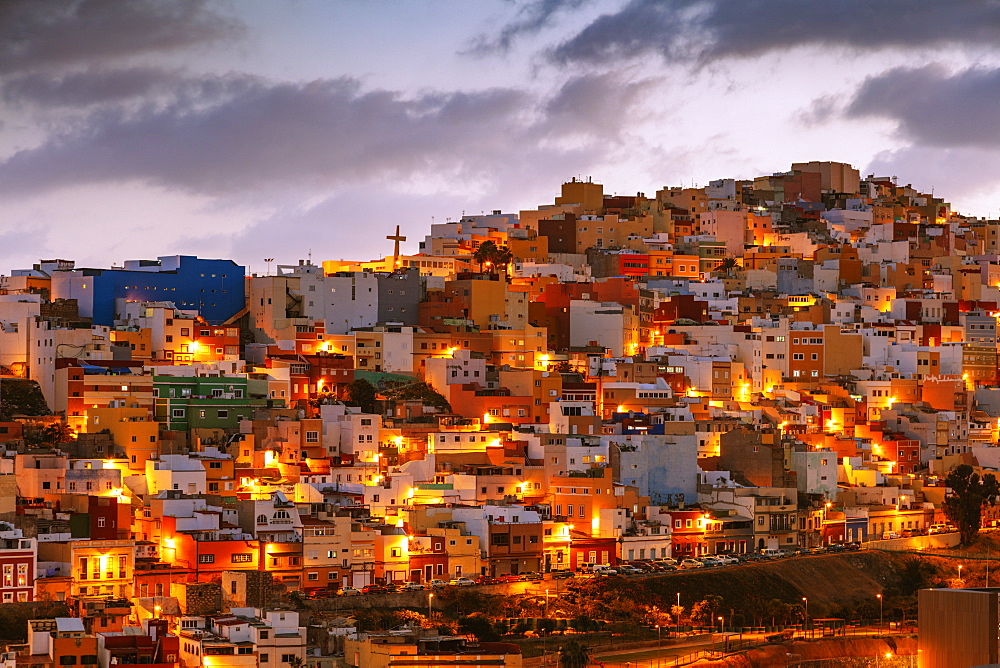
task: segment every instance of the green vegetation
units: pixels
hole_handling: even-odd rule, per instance
[[[994,474],[988,473],[980,477],[971,466],[963,464],[952,470],[946,478],[946,485],[952,491],[944,500],[943,508],[948,519],[959,531],[962,545],[969,545],[975,540],[981,527],[982,510],[986,504],[993,505],[1000,494],[1000,486]]]
[[[0,421],[10,421],[14,415],[33,416],[44,416],[52,414],[37,383],[32,380],[3,378],[0,382]]]
[[[360,407],[363,413],[375,413],[376,395],[376,388],[368,381],[364,379],[355,379],[348,387],[348,399],[346,402],[348,405]]]
[[[490,273],[497,273],[500,268],[506,268],[513,259],[513,255],[507,246],[499,246],[491,240],[487,240],[480,244],[473,254],[473,259],[480,265],[480,271],[485,263]]]

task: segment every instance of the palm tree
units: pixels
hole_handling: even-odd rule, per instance
[[[559,662],[560,668],[585,668],[590,662],[590,651],[588,647],[572,639],[559,649]]]
[[[509,248],[505,245],[499,247],[493,240],[486,240],[480,244],[473,254],[473,259],[479,264],[481,272],[483,263],[489,265],[489,269],[490,273],[494,273],[501,267],[505,268],[513,260],[513,255]]]
[[[479,245],[473,253],[473,258],[479,265],[481,272],[482,270],[482,265],[487,262],[490,262],[492,257],[496,250],[497,246],[492,240],[486,240]]]

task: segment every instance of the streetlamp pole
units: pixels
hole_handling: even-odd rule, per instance
[[[805,618],[804,631],[809,628],[809,622],[808,601],[808,597],[802,597],[802,600],[804,603]]]
[[[661,625],[657,624],[656,626],[658,633],[658,647],[661,646],[662,642]]]
[[[430,620],[432,616],[432,603],[434,595],[434,593],[430,593],[428,597],[428,620]]]
[[[882,634],[883,624],[883,598],[882,594],[878,594],[877,597],[879,601],[880,609],[880,616],[879,633]]]
[[[676,622],[675,636],[679,637],[680,629],[681,608],[680,601],[681,594],[678,591],[677,595]]]

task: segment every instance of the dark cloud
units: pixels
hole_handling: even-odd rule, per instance
[[[631,0],[619,11],[600,16],[588,26],[551,50],[550,58],[564,64],[579,62],[601,63],[618,58],[634,58],[655,52],[669,62],[678,60],[706,62],[728,57],[749,57],[800,46],[843,47],[865,52],[888,47],[925,50],[942,44],[994,47],[1000,42],[1000,4],[992,0],[955,0],[951,2],[914,2],[910,0],[754,0]]]
[[[490,55],[496,53],[507,53],[520,36],[535,34],[553,24],[555,18],[558,13],[579,8],[590,0],[534,0],[521,6],[514,20],[503,26],[498,32],[481,35],[474,39],[466,52],[475,55]]]
[[[1000,69],[972,68],[953,73],[938,64],[917,68],[895,68],[867,78],[845,110],[847,117],[883,117],[897,121],[900,135],[916,143],[936,147],[983,146],[1000,148]]]
[[[186,81],[179,89],[198,93],[177,95],[170,103],[133,108],[102,106],[75,123],[73,130],[52,137],[40,146],[15,153],[0,165],[0,178],[9,194],[28,195],[61,187],[91,183],[134,181],[191,193],[229,196],[261,189],[328,187],[388,178],[416,178],[423,174],[488,175],[492,169],[538,151],[538,142],[592,129],[594,151],[606,153],[610,145],[605,135],[624,123],[640,89],[612,77],[582,78],[568,84],[548,106],[521,89],[495,89],[473,92],[435,92],[409,97],[387,90],[365,90],[356,79],[342,78],[300,83],[277,83],[242,75]],[[142,87],[135,85],[113,90],[128,92]],[[600,95],[598,100],[587,100],[587,94]]]
[[[616,130],[625,126],[636,105],[655,83],[653,79],[630,81],[618,71],[600,74],[587,74],[569,79],[546,105],[546,111],[550,124],[564,132],[599,133],[614,137]]]
[[[58,76],[35,72],[13,77],[6,81],[0,90],[5,101],[25,105],[35,105],[49,109],[67,107],[77,108],[106,103],[115,103],[137,98],[155,96],[174,92],[181,79],[179,73],[151,67],[134,67],[121,69],[77,71]]]
[[[46,68],[98,63],[140,54],[170,51],[240,37],[244,31],[242,23],[211,10],[205,0],[5,0],[0,6],[0,60],[6,73],[39,68]]]

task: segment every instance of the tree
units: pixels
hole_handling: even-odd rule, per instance
[[[500,267],[505,267],[513,260],[513,255],[507,246],[499,246],[491,240],[485,240],[473,253],[473,259],[479,264],[481,272],[483,264],[487,264],[490,273],[496,273]]]
[[[946,485],[950,492],[944,500],[943,508],[948,519],[959,531],[962,544],[967,545],[974,541],[981,527],[982,510],[985,505],[993,505],[1000,494],[1000,486],[994,474],[988,473],[981,477],[970,465],[964,464],[952,470],[946,478]]]
[[[691,612],[691,620],[697,624],[705,626],[713,626],[717,612],[721,609],[723,602],[722,596],[714,595],[708,595],[703,599],[695,603],[692,607]]]
[[[482,612],[476,612],[458,619],[458,629],[460,633],[472,635],[480,642],[492,642],[500,639],[499,635],[494,628],[488,617]]]
[[[559,662],[560,668],[585,668],[590,662],[590,651],[588,647],[572,639],[559,649]]]
[[[359,406],[363,412],[370,413],[375,413],[376,389],[369,381],[363,379],[355,379],[348,387],[348,403],[352,405]]]

